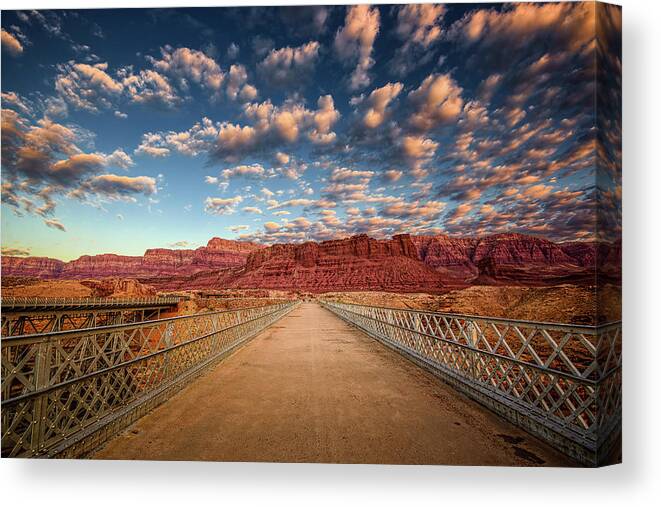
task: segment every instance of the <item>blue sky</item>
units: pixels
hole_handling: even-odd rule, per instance
[[[383,238],[402,232],[475,235],[499,232],[526,232],[558,240],[589,239],[595,236],[595,6],[587,4],[371,6],[43,11],[2,11],[2,239],[3,253],[42,255],[68,260],[86,254],[113,252],[140,256],[149,247],[194,248],[217,236],[267,242],[322,240],[364,233]],[[616,195],[620,183],[612,178],[605,185]]]

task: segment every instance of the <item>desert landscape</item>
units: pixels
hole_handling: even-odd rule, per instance
[[[3,457],[87,457],[216,460],[598,466],[616,446],[621,420],[622,139],[621,126],[621,9],[589,2],[502,4],[437,4],[2,11],[2,219],[1,237]]]
[[[389,240],[376,240],[365,235],[317,243],[262,245],[213,237],[206,246],[193,250],[149,249],[140,257],[106,254],[82,257],[69,262],[48,258],[2,256],[2,287],[4,296],[54,297],[134,297],[172,294],[186,296],[185,309],[228,308],[265,299],[334,298],[359,304],[529,320],[595,325],[620,319],[619,291],[621,244],[586,242],[555,243],[538,237],[519,234],[500,234],[479,238],[453,238],[445,235],[429,236],[398,235]],[[597,280],[602,284],[597,292]]]

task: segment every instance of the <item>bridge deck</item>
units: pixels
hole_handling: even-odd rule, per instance
[[[120,459],[382,463],[513,465],[572,465],[565,457],[545,444],[479,406],[423,370],[314,303],[302,305],[171,399],[140,420],[98,452],[95,458]]]

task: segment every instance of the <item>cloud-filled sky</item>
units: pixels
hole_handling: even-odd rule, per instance
[[[563,241],[595,237],[595,4],[554,4],[434,5],[48,11],[3,11],[2,24],[2,249],[67,259],[104,252],[139,255],[148,247],[192,248],[202,245],[212,236],[274,242],[330,239],[361,233],[384,238],[401,232],[476,235],[497,232],[525,232]],[[619,193],[619,183],[605,185]]]

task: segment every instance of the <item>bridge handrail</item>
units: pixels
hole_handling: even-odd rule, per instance
[[[355,304],[323,299],[322,305],[357,327],[420,363],[490,408],[522,425],[564,449],[571,448],[576,458],[591,462],[621,418],[621,322],[597,326],[579,326],[443,313],[427,312]]]
[[[195,319],[205,316],[211,316],[248,310],[273,307],[278,305],[288,303],[274,303],[276,304],[258,305],[233,309],[216,310],[205,312],[161,318],[157,319],[95,327],[91,328],[71,329],[30,334],[19,335],[3,337],[3,342],[40,343],[46,342],[58,339],[61,337],[69,337],[89,335],[92,330],[95,333],[109,333],[117,331],[137,329],[146,325],[150,325],[189,319]]]
[[[1,298],[0,305],[4,308],[8,307],[69,306],[117,306],[155,304],[169,305],[178,303],[181,299],[179,296],[155,297],[123,298],[95,297],[85,297],[81,298],[65,297],[36,297],[14,296],[5,296]]]
[[[579,330],[590,333],[600,328],[621,326],[621,320],[611,321],[595,325],[583,324],[571,324],[559,322],[547,321],[537,321],[522,319],[514,319],[474,314],[468,314],[452,312],[438,312],[426,310],[375,305],[368,305],[359,303],[349,302],[327,298],[320,301],[342,304],[355,307],[378,308],[386,310],[405,311],[410,313],[432,315],[440,315],[448,317],[473,320],[489,321],[541,327],[540,326],[554,329]]]
[[[291,310],[297,303],[284,303],[174,317],[143,322],[8,338],[2,340],[2,456],[78,456],[87,452],[168,397],[209,366]]]

